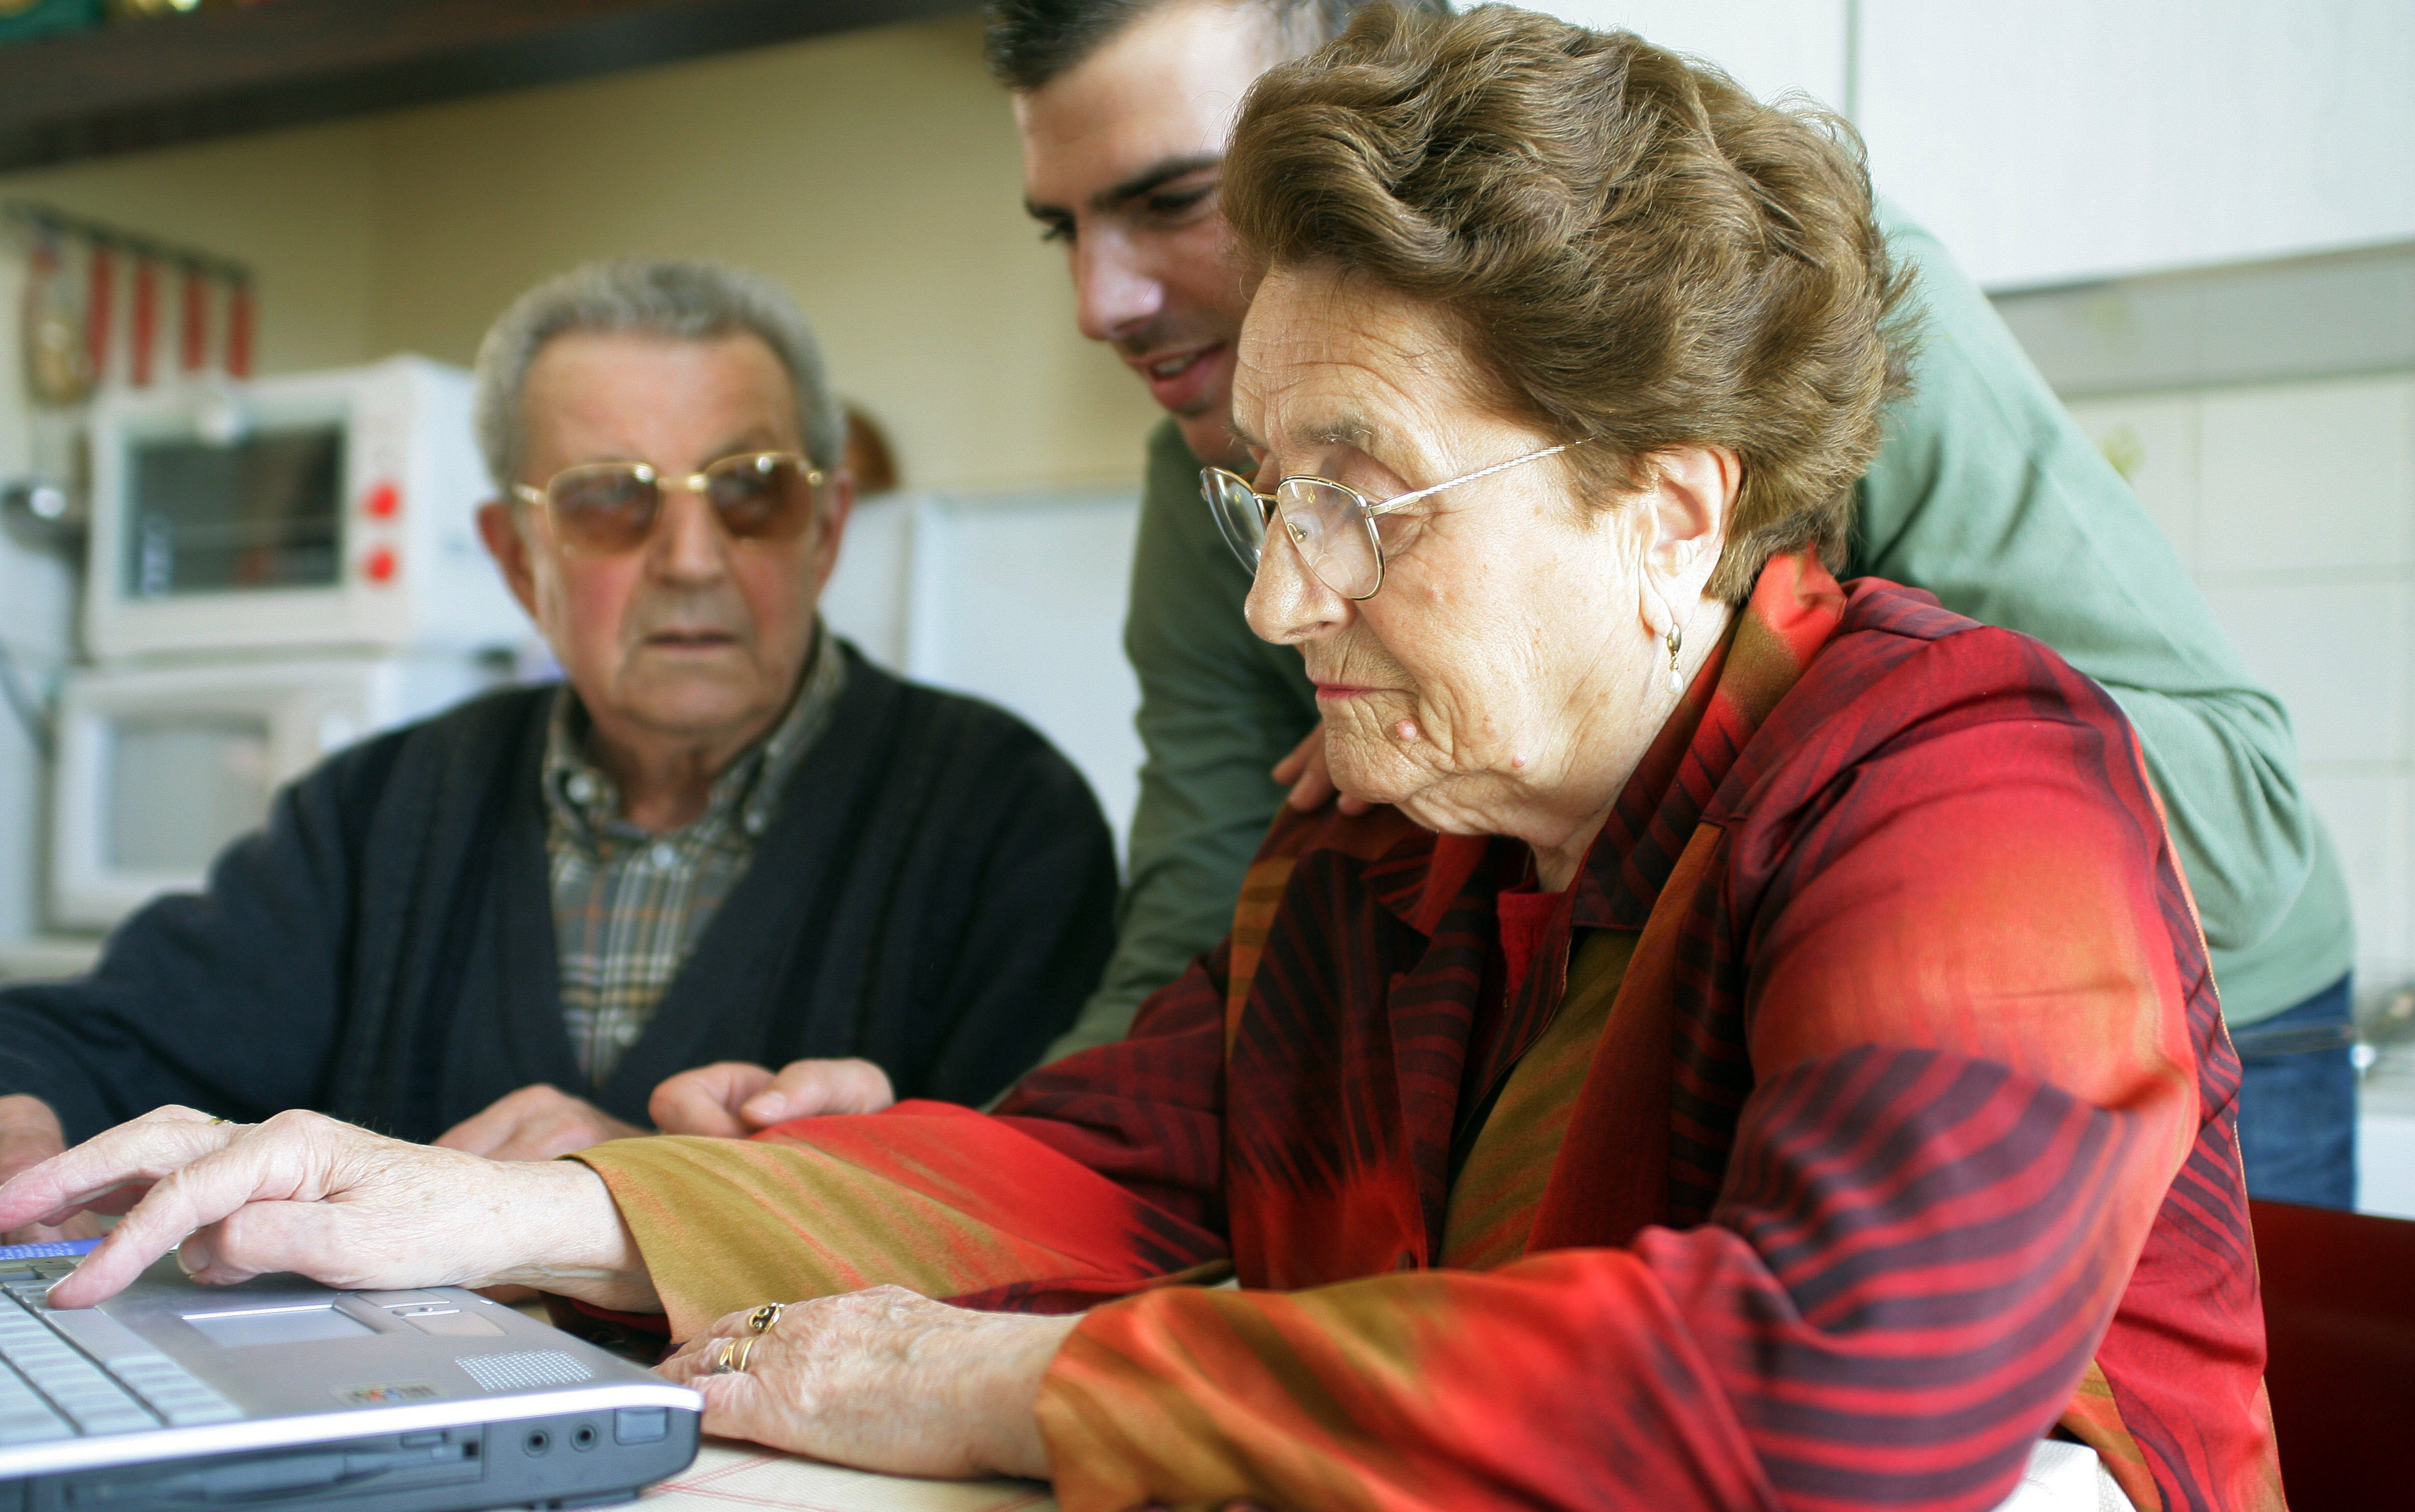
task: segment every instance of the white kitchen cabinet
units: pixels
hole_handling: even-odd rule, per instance
[[[2028,0],[2017,6],[1960,0],[1859,0],[1855,105],[1879,186],[1937,232],[1984,287],[2048,285],[2138,271],[2209,264],[2415,238],[2415,4],[2387,0]]]
[[[1631,30],[1654,44],[1711,60],[1763,99],[1797,89],[1837,111],[1848,103],[1849,0],[1553,0],[1532,7],[1590,28]]]

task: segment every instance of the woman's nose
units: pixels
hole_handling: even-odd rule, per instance
[[[1296,644],[1345,629],[1355,615],[1356,605],[1332,590],[1308,567],[1279,512],[1270,516],[1257,568],[1245,606],[1245,618],[1255,635],[1275,644]]]

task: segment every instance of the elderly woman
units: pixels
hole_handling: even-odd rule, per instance
[[[2190,903],[2131,734],[2110,700],[2046,649],[1883,582],[1833,580],[1853,480],[1877,445],[1898,295],[1847,127],[1758,105],[1721,76],[1636,40],[1489,8],[1438,22],[1372,15],[1328,50],[1267,76],[1239,123],[1225,177],[1226,212],[1263,272],[1240,346],[1236,411],[1259,476],[1210,475],[1209,499],[1256,573],[1251,623],[1305,657],[1343,785],[1391,805],[1361,818],[1285,816],[1252,868],[1228,941],[1149,1003],[1131,1038],[1031,1075],[995,1117],[932,1104],[787,1125],[756,1141],[627,1140],[548,1166],[498,1167],[300,1115],[247,1130],[168,1109],[39,1167],[0,1193],[0,1226],[164,1177],[53,1300],[90,1303],[174,1244],[204,1280],[294,1267],[341,1285],[532,1282],[596,1310],[663,1315],[718,1430],[881,1469],[1050,1475],[1069,1509],[1257,1501],[1316,1506],[1987,1507],[2008,1492],[2032,1442],[2057,1430],[2094,1446],[2137,1506],[2278,1507],[2259,1312],[2231,1108],[2237,1078]]]

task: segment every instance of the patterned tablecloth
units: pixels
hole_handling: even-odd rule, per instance
[[[686,1471],[647,1490],[638,1505],[646,1512],[725,1512],[736,1508],[794,1509],[798,1512],[1056,1512],[1057,1505],[1044,1484],[1010,1480],[972,1482],[903,1479],[840,1468],[734,1442],[707,1439],[696,1461]]]

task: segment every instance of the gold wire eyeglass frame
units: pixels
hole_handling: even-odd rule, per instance
[[[613,461],[578,464],[557,472],[541,487],[515,481],[509,489],[513,497],[555,515],[554,491],[566,478],[618,472],[656,487],[658,495],[677,489],[694,493],[710,501],[709,488],[714,475],[753,468],[764,472],[766,463],[793,462],[808,488],[819,488],[829,478],[802,454],[785,451],[760,451],[737,454],[717,459],[685,477],[664,477],[650,463]]]
[[[1200,476],[1203,500],[1208,503],[1226,540],[1246,569],[1255,576],[1263,549],[1264,525],[1280,511],[1282,490],[1293,484],[1311,484],[1336,490],[1354,501],[1375,564],[1375,582],[1365,594],[1350,594],[1328,581],[1312,564],[1310,570],[1330,589],[1356,602],[1364,602],[1382,591],[1387,561],[1373,520],[1426,498],[1584,444],[1582,439],[1535,451],[1430,487],[1372,503],[1356,488],[1315,474],[1291,474],[1278,480],[1273,493],[1259,493],[1250,481],[1222,467],[1204,467]],[[1239,538],[1216,499],[1221,480],[1256,500],[1262,516],[1259,541],[1248,544]],[[1298,547],[1305,534],[1286,518],[1286,527]]]

